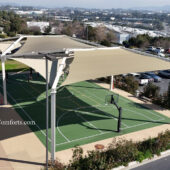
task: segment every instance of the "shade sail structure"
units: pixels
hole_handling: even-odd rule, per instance
[[[78,48],[92,48],[93,46],[76,41],[71,38],[70,38],[67,36],[43,36],[39,37],[28,37],[25,43],[20,50],[19,50],[13,55],[16,56],[27,54],[40,53],[53,52],[59,50],[67,49]]]
[[[93,46],[83,43],[76,41],[70,37],[61,35],[62,36],[33,36],[27,37],[27,38],[23,46],[15,53],[11,55],[10,54],[10,58],[22,63],[32,68],[36,71],[38,72],[45,78],[46,75],[45,70],[45,58],[39,59],[39,57],[38,57],[40,53],[47,53],[54,52],[60,50],[68,49],[93,48]],[[48,72],[49,76],[49,80],[50,84],[52,83],[56,75],[58,62],[56,61],[49,61],[48,64],[48,68],[49,68]],[[1,43],[0,44],[0,50],[2,50],[2,52],[10,46],[13,42],[3,42]],[[13,49],[19,48],[22,45],[18,42],[14,47]],[[35,55],[32,59],[28,57],[29,56],[30,55]],[[23,57],[26,56],[27,56],[27,57]]]
[[[122,48],[108,49],[100,49],[75,51],[75,55],[74,60],[70,67],[70,72],[66,80],[63,84],[63,85],[67,85],[73,83],[85,80],[93,79],[103,77],[114,75],[124,74],[134,72],[141,72],[152,71],[170,69],[170,62],[165,61],[161,59],[154,57],[146,55],[148,54],[142,55]]]
[[[80,42],[71,38],[67,36],[37,36],[39,37],[29,36],[25,41],[25,42],[18,51],[9,56],[12,58],[27,65],[35,70],[41,74],[45,79],[45,58],[39,58],[38,55],[59,50],[63,51],[68,49],[73,52],[73,61],[69,63],[69,70],[67,70],[67,77],[65,81],[64,81],[62,85],[66,85],[77,82],[92,79],[113,75],[124,74],[134,72],[143,72],[150,71],[163,70],[170,69],[170,62],[162,59],[155,56],[151,56],[146,53],[142,54],[122,48],[118,47],[114,48],[98,48],[88,44]],[[58,65],[60,65],[62,58],[57,61],[49,61],[49,67],[48,73],[50,78],[48,82],[53,82],[56,75]],[[0,50],[4,47],[3,43],[0,43]],[[34,55],[34,58],[24,57],[29,55]],[[17,44],[16,47],[20,47]]]
[[[3,42],[0,42],[0,51],[3,52],[14,42],[12,41],[7,41]],[[22,45],[19,43],[17,43],[13,48],[12,50],[20,47]]]

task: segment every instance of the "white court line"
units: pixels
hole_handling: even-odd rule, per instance
[[[61,146],[59,145],[70,143],[84,139],[88,139],[94,137],[102,135],[109,133],[113,133],[111,132],[102,132],[102,133],[89,136],[81,138],[75,139],[76,140],[72,140],[58,144],[55,145],[57,146]],[[57,128],[59,128],[59,122],[62,118],[63,116],[67,114],[71,111],[74,111],[72,110],[68,111],[67,111],[58,118],[57,123]],[[76,110],[78,110],[84,108],[90,108],[94,106],[89,106],[90,107],[81,107]],[[60,131],[59,133],[63,136],[65,135]],[[96,107],[107,107],[105,106],[95,106]]]
[[[103,134],[113,133],[111,132],[105,132],[102,134],[98,134],[85,137],[76,139],[74,140],[70,140],[70,142],[65,142],[58,144],[56,144],[56,146],[60,146],[61,145],[70,143],[81,140],[86,139],[92,138],[98,136],[105,135]],[[145,122],[147,123],[142,123],[137,125],[129,126],[130,127],[121,128],[121,130],[124,130],[136,127],[140,126],[151,123],[149,122]]]
[[[138,112],[136,112],[132,110],[125,108],[123,109],[133,113],[140,115],[154,122],[156,121],[165,120],[163,117],[160,119],[156,120],[149,117],[142,113]]]
[[[87,96],[83,94],[79,91],[76,89],[76,90],[71,87],[71,90],[78,92],[80,94],[82,95],[80,96],[83,96],[98,104],[101,104],[99,103]]]
[[[19,84],[24,90],[25,91],[26,91],[26,92],[29,96],[32,96],[32,100],[38,101],[42,101],[41,100],[37,100],[37,98],[33,96],[32,94],[27,92],[27,91],[28,90],[24,88],[21,84],[22,83],[16,83]],[[46,105],[42,103],[38,103],[39,105],[46,106]],[[46,96],[44,95],[42,95],[42,98],[44,96],[44,98],[41,99],[45,99]],[[36,93],[37,91],[34,90],[34,87],[33,89]],[[29,85],[30,87],[32,86],[30,85]],[[40,96],[42,94],[41,92]],[[23,100],[23,102],[24,102],[24,101]],[[31,95],[30,95],[30,94],[31,94]]]
[[[96,110],[99,110],[97,109],[94,108],[93,111],[82,111],[80,110],[81,112],[86,114],[91,115],[91,113],[96,113]],[[100,110],[99,111],[106,116],[114,120],[117,120],[117,118],[116,118],[111,115],[107,115],[104,111]],[[129,127],[125,125],[127,124],[122,123],[125,127]],[[75,111],[77,111],[80,109],[77,110]],[[108,114],[109,114],[109,113],[108,112]]]
[[[82,116],[76,113],[76,115],[85,121],[91,126],[97,130],[101,133],[103,133],[103,131],[102,131],[94,125],[87,120]],[[79,106],[80,109],[81,107],[75,100],[74,102],[75,103]],[[78,110],[80,110],[78,109],[73,112],[76,112]],[[72,103],[73,101],[71,99]],[[97,110],[96,108],[95,110]],[[82,111],[82,113],[83,113],[83,112]],[[88,113],[89,113],[89,112],[88,111]]]
[[[24,113],[31,121],[34,121],[24,109],[19,105],[16,101],[9,93],[10,92],[7,92],[8,96],[16,103],[16,105],[20,106],[19,107]],[[36,127],[40,130],[42,134],[46,137],[46,135],[42,129],[35,123]],[[51,143],[51,139],[48,138],[48,139]],[[2,88],[1,84],[0,87]]]
[[[61,115],[57,120],[57,129],[59,133],[59,134],[63,136],[67,142],[71,142],[70,141],[63,133],[60,129],[59,127],[59,123],[60,121],[63,117],[64,116],[70,112],[72,110],[68,111]],[[98,127],[96,127],[91,123],[86,120],[80,116],[81,119],[83,119],[89,124],[93,127],[95,127],[96,130],[97,128]],[[76,104],[80,106],[80,105],[76,102],[74,101]],[[82,108],[80,107],[77,109]],[[78,116],[77,113],[76,115]],[[99,132],[102,133],[104,132]],[[75,111],[74,109],[73,111]],[[99,130],[100,129],[98,129],[98,130]]]
[[[85,137],[80,138],[71,140],[69,142],[65,142],[57,144],[56,145],[56,146],[60,146],[61,145],[70,143],[81,140],[86,139],[92,138],[93,137],[100,136],[106,134],[111,133],[113,132],[105,132],[103,133],[92,135]]]
[[[91,126],[97,130],[101,133],[103,133],[103,131],[102,131],[98,128],[88,121],[82,116],[78,114],[76,114],[77,116],[81,118],[81,119],[85,121]]]
[[[70,142],[59,143],[61,144],[56,144],[56,146],[61,146],[59,145],[70,143],[75,141],[79,141],[79,140],[91,138],[97,136],[103,135],[109,133],[113,133],[111,132],[106,132],[102,134],[98,134],[85,137],[69,141]],[[20,105],[16,103],[15,99],[13,97],[8,94],[11,98],[12,97],[12,99],[14,99],[15,103],[20,107],[30,120],[33,120],[31,118],[26,112]],[[122,128],[120,129],[127,129],[139,126],[143,126],[142,125],[150,123],[151,122],[147,122],[145,123],[144,123],[128,127]],[[40,128],[36,123],[36,125],[43,135],[46,136],[44,132],[40,129]],[[96,107],[104,107],[106,106],[94,105]],[[49,142],[50,141],[52,140],[48,138]],[[89,106],[89,108],[92,107],[94,106]],[[81,108],[85,108],[87,107],[83,107]],[[2,89],[2,86],[1,87]]]
[[[28,113],[22,108],[11,95],[8,93],[9,96],[20,108],[25,114],[28,118],[33,121],[32,118],[28,115]],[[37,127],[46,138],[46,135],[37,124],[35,124]],[[68,138],[64,136],[64,134],[62,132],[61,133],[59,132],[68,141],[64,143],[69,143],[70,141]],[[48,140],[51,142],[51,139],[48,138]],[[58,129],[58,126],[57,127],[58,130],[61,131]],[[58,121],[57,121],[57,124],[58,124]],[[2,86],[0,86],[2,88]],[[105,134],[105,133],[102,133]],[[25,89],[25,88],[24,88]],[[91,107],[91,106],[90,106]],[[64,116],[64,115],[63,115]],[[59,119],[58,119],[59,120]]]
[[[69,141],[58,144],[56,144],[56,146],[60,146],[61,145],[70,143],[81,140],[86,139],[87,139],[98,136],[103,135],[109,133],[113,133],[111,132],[105,132],[105,133],[93,135],[85,137],[72,140],[69,140]],[[32,119],[27,113],[20,105],[16,103],[15,99],[8,93],[9,97],[11,97],[12,101],[13,99],[14,101],[26,115],[29,119],[33,121]],[[124,130],[125,129],[134,128],[132,127],[142,126],[142,125],[150,123],[151,122],[147,122],[147,123],[140,124],[129,127],[122,128],[120,128]],[[40,128],[36,123],[36,125],[37,127],[46,138],[46,135]],[[51,143],[51,139],[48,138],[48,139]],[[106,106],[102,106],[100,107],[104,107]],[[65,115],[67,113],[66,111]],[[90,105],[89,108],[91,107]],[[2,89],[2,86],[1,87]]]
[[[143,106],[142,110],[144,108],[146,112],[150,113],[151,114],[157,117],[161,118],[158,120],[159,122],[160,120],[166,120],[159,115],[156,115],[147,109],[150,109]],[[126,101],[126,103],[132,102],[131,103],[135,103],[136,102],[130,101],[129,99],[126,99],[121,96],[120,96],[121,97],[120,99]],[[92,95],[98,98],[98,99],[100,99],[101,101],[104,101],[100,99],[98,96],[92,93],[91,95]],[[92,84],[93,86],[96,87],[94,84]],[[148,119],[150,119],[149,117],[146,116]],[[107,90],[107,89],[103,88],[104,90]],[[154,121],[154,119],[151,119],[152,121]],[[145,115],[143,113],[140,114]],[[139,104],[140,105],[142,106],[142,104]],[[131,110],[132,112],[135,112]],[[85,92],[86,90],[84,90]],[[138,110],[139,108],[137,108]],[[155,121],[157,121],[156,119]],[[128,109],[125,109],[128,110]],[[88,91],[87,92],[88,93]],[[127,102],[128,101],[128,102]],[[138,104],[138,103],[137,103]],[[130,111],[130,110],[129,110]],[[145,116],[144,116],[145,117]]]
[[[113,117],[115,116],[110,116],[115,120],[118,120],[118,118]],[[126,127],[128,127],[128,125],[126,125],[126,124],[122,122],[122,124]],[[85,97],[90,99],[92,102],[93,100],[85,95],[84,94]],[[82,93],[76,89],[75,91],[78,91],[81,95]],[[108,116],[104,111],[103,113],[107,116]],[[100,105],[100,102],[99,104],[96,100],[95,102]],[[102,102],[103,102],[103,101],[102,100]],[[113,107],[113,106],[112,105],[112,107]]]
[[[113,116],[110,116],[115,120],[119,120]],[[122,122],[122,124],[126,127],[128,127],[128,125],[126,125],[126,124]],[[93,100],[85,95],[84,94],[85,97],[90,99],[92,102]],[[82,93],[76,89],[75,91],[78,91],[81,95]],[[100,102],[99,104],[96,100],[95,102],[100,105]],[[108,115],[107,114],[103,112],[107,117]],[[102,102],[103,102],[103,101],[102,100]]]
[[[68,111],[64,112],[57,120],[57,124],[56,122],[57,128],[57,129],[60,135],[64,137],[67,142],[71,142],[70,141],[61,131],[59,127],[60,118],[61,119],[63,119],[61,118],[69,112],[70,111]]]

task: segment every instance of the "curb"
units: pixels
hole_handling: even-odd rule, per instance
[[[154,155],[154,157],[150,159],[146,159],[141,162],[142,163],[135,161],[129,163],[128,166],[124,167],[126,166],[120,166],[116,168],[111,169],[114,170],[128,170],[129,169],[130,170],[130,168],[134,168],[150,162],[154,161],[158,159],[160,159],[166,156],[170,155],[170,149],[166,151],[160,153],[160,156]]]

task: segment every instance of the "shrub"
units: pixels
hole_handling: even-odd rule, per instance
[[[163,151],[167,150],[170,146],[169,147],[170,139],[170,131],[165,131],[167,132],[158,134],[158,137],[156,138],[151,139],[151,138],[142,142],[139,142],[138,145],[138,150],[145,153],[147,149],[149,151],[150,151],[152,155],[155,154],[160,155],[160,152]]]
[[[134,143],[131,141],[126,140],[122,139],[118,141],[114,140],[109,146],[106,150],[102,151],[89,151],[87,155],[83,157],[83,152],[82,148],[78,147],[73,150],[73,157],[69,164],[70,165],[65,166],[57,160],[55,161],[54,165],[50,165],[49,170],[65,170],[63,169],[72,170],[107,170],[122,165],[127,166],[129,162],[133,161],[137,161],[141,162],[145,159],[148,158],[152,158],[154,154],[155,154],[159,155],[161,151],[166,151],[164,150],[170,149],[170,131],[167,130],[165,133],[160,133],[157,138],[153,138],[153,139],[150,138],[144,141],[136,143]]]
[[[137,159],[135,159],[139,162],[142,162],[145,158],[144,153],[142,152],[138,152]]]
[[[102,40],[100,44],[104,46],[111,47],[111,43],[107,40],[105,39],[103,40]]]
[[[149,84],[144,88],[144,96],[151,98],[157,98],[159,95],[160,88],[159,87],[155,85],[150,82],[151,83],[147,83]]]
[[[6,35],[4,34],[0,34],[0,38],[6,38]]]
[[[49,160],[49,168],[47,169],[52,170],[65,170],[65,166],[60,162],[58,160],[54,160],[56,161],[52,164],[51,160],[50,162]]]
[[[116,142],[116,144],[114,144],[115,142],[114,140],[113,142],[109,147],[107,151],[108,158],[109,157],[110,157],[114,164],[114,166],[125,165],[125,166],[129,164],[128,163],[135,160],[138,154],[137,145],[131,141],[123,140],[119,140],[121,141]]]
[[[127,77],[119,76],[115,76],[116,83],[115,84],[116,87],[126,91],[132,94],[135,94],[136,90],[139,88],[139,84],[138,81],[135,80],[133,76],[125,76]]]

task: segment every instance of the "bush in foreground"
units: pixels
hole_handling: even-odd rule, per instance
[[[73,157],[68,166],[64,165],[58,161],[56,160],[54,165],[53,166],[51,165],[49,169],[52,170],[65,170],[63,169],[72,170],[108,170],[122,165],[127,166],[129,162],[136,161],[141,162],[145,159],[148,158],[150,159],[155,155],[153,154],[160,155],[160,152],[170,149],[170,131],[167,130],[166,132],[162,133],[159,134],[158,137],[154,138],[150,138],[144,141],[135,143],[134,142],[122,139],[118,140],[119,141],[114,140],[109,146],[109,147],[102,151],[91,151],[85,156],[83,156],[83,149],[78,147],[73,150]]]

